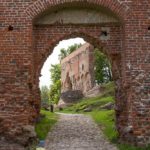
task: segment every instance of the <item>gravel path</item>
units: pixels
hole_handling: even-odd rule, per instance
[[[46,140],[45,149],[48,150],[117,150],[117,148],[113,145],[110,144],[104,137],[98,126],[97,126],[91,118],[92,117],[80,114],[60,114],[60,118],[53,129],[52,130],[49,134]]]

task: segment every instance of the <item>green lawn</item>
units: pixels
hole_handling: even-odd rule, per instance
[[[35,127],[35,130],[39,139],[41,140],[45,140],[46,137],[51,128],[52,128],[57,121],[58,117],[55,113],[52,113],[48,111],[42,110],[41,109],[41,113],[44,117],[41,118],[43,119],[39,120],[41,121],[37,123]]]

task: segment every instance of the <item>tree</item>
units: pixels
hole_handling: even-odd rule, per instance
[[[80,44],[75,44],[70,46],[66,49],[64,49],[64,48],[60,50],[59,59],[61,60],[68,56],[69,55],[76,50],[82,46],[81,42]]]
[[[62,60],[63,59],[68,55],[66,49],[62,48],[60,51],[59,58],[59,60]]]
[[[52,68],[50,69],[52,84],[50,86],[50,90],[49,95],[50,101],[51,103],[55,103],[57,104],[60,98],[61,90],[61,68],[60,64],[55,64],[57,65],[51,65]]]
[[[59,79],[58,81],[51,85],[50,88],[50,92],[49,96],[50,98],[50,102],[53,103],[57,104],[60,98],[61,90],[61,82]]]
[[[67,54],[69,55],[76,50],[82,46],[81,42],[80,44],[76,44],[69,46],[67,50]]]
[[[51,79],[52,83],[56,83],[57,81],[61,79],[61,65],[59,64],[54,64],[56,65],[51,65],[50,74],[51,72]]]
[[[106,56],[101,52],[100,51],[99,49],[95,49],[94,52],[95,61],[94,68],[95,76],[95,80],[97,84],[106,83],[110,81],[112,81],[111,65],[110,64]]]
[[[41,100],[42,104],[49,104],[49,90],[47,86],[42,86],[41,89]]]

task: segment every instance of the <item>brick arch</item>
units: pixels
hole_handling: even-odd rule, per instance
[[[149,57],[150,42],[149,37],[149,13],[150,7],[149,0],[78,0],[21,0],[15,1],[15,5],[10,1],[0,1],[1,22],[0,25],[0,76],[0,134],[3,138],[0,138],[0,149],[9,150],[23,149],[24,145],[30,145],[34,130],[33,125],[37,117],[40,105],[40,97],[38,85],[39,83],[34,77],[39,67],[50,52],[50,45],[54,47],[57,41],[59,41],[58,36],[68,34],[67,26],[60,25],[62,28],[59,34],[50,36],[51,40],[56,39],[56,41],[49,42],[48,36],[44,33],[40,40],[43,45],[42,47],[37,41],[39,37],[35,37],[35,28],[34,19],[40,17],[44,12],[66,7],[79,7],[75,4],[81,5],[84,8],[90,9],[95,8],[105,8],[105,11],[111,12],[117,16],[124,23],[114,28],[114,24],[107,24],[112,30],[110,38],[112,39],[105,42],[108,52],[110,47],[112,48],[110,56],[112,60],[113,68],[117,87],[116,94],[116,120],[120,138],[123,142],[130,143],[134,145],[144,146],[150,144],[150,125],[149,112],[150,108],[149,97],[150,86],[149,79],[150,70]],[[95,27],[100,32],[103,25],[91,26],[90,31],[88,24],[81,26],[77,25],[72,28],[72,30],[76,31],[80,29],[91,35],[93,37],[100,35],[96,33]],[[53,29],[49,26],[46,30],[51,34],[57,28],[54,24]],[[21,149],[15,146],[16,144],[22,147]],[[121,75],[118,69],[118,67],[121,71]],[[65,26],[65,32],[63,29]],[[48,37],[45,39],[45,35]]]
[[[57,9],[61,8],[66,5],[70,7],[76,6],[77,3],[83,5],[81,4],[87,5],[87,8],[95,7],[104,8],[110,12],[111,12],[118,18],[121,23],[124,23],[127,11],[126,7],[125,7],[117,0],[98,0],[92,1],[94,0],[87,0],[85,3],[85,0],[46,0],[48,1],[41,0],[37,0],[25,10],[28,18],[32,23],[34,35],[35,44],[35,50],[36,54],[34,58],[35,61],[34,66],[34,77],[35,81],[33,81],[33,85],[35,88],[34,92],[33,90],[33,94],[35,101],[36,101],[40,99],[40,94],[38,89],[40,72],[43,65],[48,56],[52,53],[52,51],[56,45],[57,44],[62,40],[71,38],[80,37],[82,38],[96,47],[100,47],[103,51],[109,58],[112,62],[113,67],[112,71],[114,72],[114,77],[116,81],[117,81],[119,85],[117,91],[118,89],[118,95],[120,94],[121,95],[120,89],[122,89],[121,80],[121,59],[122,59],[120,53],[122,50],[121,44],[116,44],[121,42],[121,38],[122,29],[121,25],[116,26],[112,23],[106,25],[106,27],[110,27],[111,31],[110,34],[113,36],[107,41],[108,40],[101,41],[100,38],[100,33],[103,26],[99,25],[93,25],[89,26],[88,24],[86,25],[64,25],[66,24],[58,25],[36,25],[34,24],[34,20],[41,17],[45,12],[51,9],[57,10]],[[127,115],[121,114],[122,112],[121,111],[119,118],[117,115],[118,120],[117,121],[117,127],[120,134],[122,135],[121,130],[125,126],[126,122],[125,121],[126,119],[122,120],[121,119],[122,123],[120,123],[120,116],[128,117],[128,113]],[[116,101],[116,103],[120,107],[123,102],[118,101]],[[36,36],[40,31],[41,35],[36,37]],[[43,38],[38,41],[39,36]],[[92,30],[93,31],[88,31],[88,29]],[[121,109],[124,110],[123,106]],[[40,101],[38,104],[40,105]],[[65,31],[62,30],[65,29]],[[59,30],[58,32],[56,31]],[[99,33],[96,32],[98,31]],[[48,36],[51,35],[50,37]],[[116,53],[118,52],[119,54]]]
[[[110,28],[110,39],[106,40],[101,39],[100,36],[101,31],[103,26],[95,25],[76,25],[53,25],[35,26],[34,28],[35,50],[36,54],[34,58],[35,62],[34,65],[34,69],[35,71],[33,75],[35,80],[33,84],[36,89],[36,92],[37,96],[35,96],[35,92],[33,90],[33,94],[35,98],[35,101],[40,98],[40,94],[38,90],[40,72],[43,65],[45,61],[52,52],[55,46],[62,40],[79,37],[83,38],[86,41],[90,43],[96,47],[101,48],[102,52],[106,54],[109,58],[111,62],[112,66],[113,77],[115,81],[116,85],[116,108],[119,110],[116,110],[117,120],[117,128],[119,132],[120,138],[122,135],[122,130],[125,126],[126,124],[126,120],[128,120],[128,114],[123,113],[126,109],[127,105],[123,105],[126,104],[126,100],[124,95],[122,95],[124,89],[122,85],[122,71],[123,71],[122,67],[122,62],[123,58],[122,55],[123,50],[121,46],[122,41],[121,36],[122,31],[122,27],[110,24],[105,26]],[[123,100],[120,100],[120,96],[121,98]],[[125,119],[122,119],[122,115],[123,117]],[[40,101],[39,104],[40,106]]]
[[[121,89],[123,90],[121,81],[122,83],[121,76],[121,70],[122,66],[121,60],[122,62],[122,57],[120,53],[121,52],[114,51],[114,52],[110,49],[112,48],[110,44],[108,43],[103,43],[100,39],[99,37],[93,35],[86,32],[71,32],[71,33],[63,35],[61,35],[57,36],[52,39],[50,39],[43,45],[43,49],[41,49],[42,53],[42,55],[41,59],[35,58],[35,60],[37,60],[35,68],[35,74],[34,74],[36,81],[36,87],[38,87],[39,83],[39,78],[41,71],[42,68],[45,62],[48,57],[53,51],[55,47],[59,42],[63,40],[67,40],[72,38],[76,38],[78,37],[82,38],[87,42],[93,45],[94,47],[99,48],[100,48],[101,52],[103,52],[107,57],[111,63],[112,65],[112,71],[114,80],[117,84],[116,85],[116,90],[118,95],[121,95]],[[119,99],[115,101],[117,102],[115,103],[121,108],[118,110],[126,108],[122,104],[124,99],[122,99],[122,103]],[[122,123],[124,123],[125,120],[122,120]],[[116,98],[118,98],[117,95]],[[120,124],[121,123],[117,124],[120,125]],[[120,132],[119,130],[121,129],[117,130]],[[39,55],[41,55],[40,53]]]
[[[123,4],[117,0],[85,0],[53,0],[38,0],[33,3],[34,4],[29,5],[29,6],[25,11],[26,15],[32,20],[33,20],[39,16],[40,15],[47,10],[52,8],[55,7],[59,9],[59,7],[64,5],[69,4],[69,6],[74,5],[76,3],[80,4],[81,6],[83,3],[85,8],[86,4],[102,7],[103,7],[109,10],[117,16],[120,20],[124,21],[128,12],[128,7],[124,4]]]

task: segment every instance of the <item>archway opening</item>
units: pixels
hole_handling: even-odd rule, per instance
[[[64,40],[60,41],[54,48],[52,54],[50,54],[44,63],[42,68],[41,71],[39,79],[39,86],[42,92],[44,89],[48,91],[50,87],[53,83],[52,83],[55,77],[54,78],[55,69],[56,69],[58,77],[58,78],[56,79],[61,78],[61,72],[60,68],[61,64],[61,57],[63,57],[67,56],[67,52],[63,53],[67,48],[73,48],[75,51],[75,48],[76,46],[84,44],[86,42],[81,38],[72,38],[74,39]],[[68,76],[68,86],[72,87],[72,83],[69,81],[70,79],[68,75],[70,74],[66,74],[67,78]],[[49,102],[48,99],[49,99],[48,95],[46,96],[45,96],[47,100],[46,99],[48,105]],[[44,101],[44,94],[43,96],[43,103]],[[61,83],[62,85],[63,87],[63,83]]]
[[[91,99],[91,104],[86,106],[78,111],[78,108],[73,110],[77,113],[79,112],[94,111],[94,112],[99,109],[110,109],[114,117],[114,110],[112,110],[114,107],[114,84],[112,83],[111,60],[108,54],[106,57],[107,52],[100,46],[101,47],[95,47],[81,38],[78,38],[79,42],[75,45],[69,40],[61,41],[57,46],[60,49],[56,48],[53,52],[61,50],[59,51],[61,52],[54,55],[59,55],[58,60],[54,66],[56,67],[59,63],[61,67],[61,73],[60,77],[61,85],[61,91],[59,96],[54,96],[49,93],[53,87],[52,83],[47,84],[49,92],[48,93],[48,103],[46,110],[50,111],[50,104],[56,104],[56,111],[62,111],[70,109],[70,105],[74,105],[79,102],[83,99],[82,101],[86,101],[90,103],[90,97]],[[59,45],[64,45],[64,43],[72,43],[69,48],[64,49]],[[102,102],[97,99],[103,95],[110,97]],[[51,53],[52,58],[48,58],[53,61],[56,57]],[[46,64],[47,71],[52,70],[47,66],[51,66]],[[54,72],[56,73],[54,77],[58,76],[56,75],[58,71]],[[100,67],[98,67],[98,63],[100,63]],[[75,41],[78,39],[71,39]],[[102,73],[98,74],[100,70]],[[94,99],[92,104],[92,98]],[[53,100],[56,98],[58,100]],[[86,96],[86,100],[84,99]],[[107,105],[105,104],[110,103]],[[97,78],[96,74],[97,72]],[[49,77],[50,79],[50,74]],[[64,105],[65,102],[65,107]],[[92,107],[94,108],[89,108]],[[105,51],[105,55],[104,52]]]

